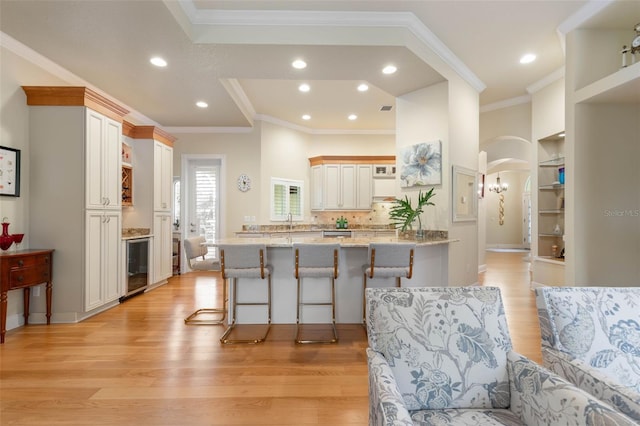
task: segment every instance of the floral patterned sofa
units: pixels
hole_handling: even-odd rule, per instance
[[[543,362],[546,367],[618,410],[640,424],[640,288],[588,287],[545,287],[536,289],[536,299],[541,330]]]
[[[370,288],[366,290],[366,316],[369,346],[367,350],[369,373],[370,425],[630,425],[635,423],[609,406],[526,358],[513,352],[499,289],[487,287],[452,287],[448,288]]]

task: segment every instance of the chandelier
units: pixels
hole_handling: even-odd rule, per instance
[[[489,185],[489,191],[495,192],[499,194],[508,190],[508,184],[506,183],[501,183],[499,173],[496,180],[496,183],[494,184]]]

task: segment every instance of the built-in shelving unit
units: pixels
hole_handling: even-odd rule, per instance
[[[122,165],[122,206],[133,206],[133,170],[131,166]]]
[[[122,195],[122,206],[133,206],[133,178],[132,155],[132,147],[124,141],[122,143],[122,175],[121,179]]]
[[[565,200],[564,169],[565,165],[564,148],[564,133],[558,133],[538,140],[538,226],[537,243],[538,251],[537,256],[542,260],[558,262],[562,264],[564,260],[564,229],[565,223],[564,219],[565,213],[564,206]]]
[[[600,285],[635,286],[638,282],[640,251],[637,234],[640,212],[640,198],[637,185],[640,180],[640,170],[637,165],[640,152],[638,118],[640,114],[640,62],[620,68],[620,52],[622,45],[628,45],[635,35],[632,25],[619,19],[596,27],[583,28],[567,37],[567,58],[575,58],[567,62],[566,72],[567,90],[567,155],[570,159],[570,178],[568,182],[567,251],[566,285]],[[607,9],[624,9],[630,2],[613,2]]]

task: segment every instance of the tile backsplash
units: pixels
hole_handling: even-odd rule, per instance
[[[320,224],[333,224],[341,216],[345,217],[350,225],[387,225],[390,223],[389,216],[389,209],[393,206],[393,202],[373,202],[371,210],[367,211],[316,211],[312,212],[310,220],[311,223]]]

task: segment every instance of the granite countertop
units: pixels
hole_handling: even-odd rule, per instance
[[[252,233],[271,232],[275,233],[280,232],[307,232],[329,230],[361,230],[365,231],[380,230],[396,230],[392,225],[384,224],[350,224],[347,229],[340,229],[336,228],[335,224],[295,224],[290,228],[288,224],[284,224],[280,225],[243,225],[242,230],[237,233]]]
[[[125,240],[141,238],[147,237],[151,237],[150,228],[122,228],[122,239]]]
[[[267,247],[274,248],[283,248],[292,247],[293,243],[319,243],[317,244],[338,243],[342,247],[365,248],[371,243],[396,243],[415,242],[417,246],[425,246],[445,244],[459,241],[458,239],[438,238],[424,238],[420,239],[416,238],[392,237],[336,238],[310,238],[302,237],[248,238],[243,238],[233,238],[221,239],[208,245],[216,246],[222,244],[249,244],[264,243]]]

